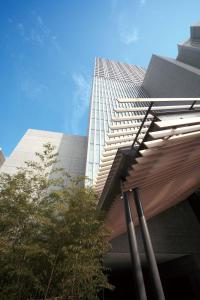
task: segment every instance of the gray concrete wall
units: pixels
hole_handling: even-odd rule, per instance
[[[191,26],[190,29],[190,35],[192,40],[200,40],[200,22],[197,22],[197,23]]]
[[[143,82],[143,87],[150,97],[159,97],[157,98],[172,97],[200,97],[200,69],[190,66],[186,64],[173,59],[153,55],[152,57]]]
[[[63,134],[63,133],[45,131],[39,130],[29,129],[22,138],[10,156],[4,163],[0,169],[1,172],[6,172],[12,174],[16,172],[17,168],[24,166],[24,161],[31,160],[36,160],[35,153],[41,151],[44,144],[49,142],[56,147],[55,152],[56,150],[59,154],[58,158],[59,162],[59,166],[63,168],[72,176],[79,176],[85,174],[86,154],[87,148],[87,137],[73,135],[73,136]]]
[[[178,53],[177,60],[178,60],[187,64],[193,66],[197,68],[200,68],[200,24],[196,24],[190,27],[190,37],[187,41],[182,44],[179,44],[178,47]]]
[[[1,167],[5,160],[5,158],[1,148],[0,149],[0,167]]]
[[[167,261],[182,256],[189,254],[200,254],[200,224],[187,200],[154,217],[148,221],[148,226],[157,260],[159,262]],[[111,241],[112,248],[105,260],[109,266],[127,266],[130,262],[128,239],[127,234],[124,234]],[[136,226],[136,233],[140,252],[143,263],[145,260],[144,249],[139,226]]]
[[[178,60],[189,65],[193,66],[197,68],[200,68],[200,48],[190,45],[185,44],[183,45],[178,45],[178,49],[179,49],[177,60]]]

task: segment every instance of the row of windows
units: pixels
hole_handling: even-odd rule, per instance
[[[105,66],[107,63],[107,70],[111,73],[121,76],[123,78],[124,74],[123,72],[131,73],[131,82],[126,81],[119,81],[119,78],[110,79],[101,77],[94,77],[93,84],[92,94],[90,123],[89,134],[89,139],[87,159],[87,166],[86,175],[90,177],[93,180],[97,174],[102,151],[104,146],[105,140],[105,134],[109,129],[109,124],[111,121],[112,116],[118,116],[119,114],[113,111],[115,106],[119,104],[116,100],[117,98],[130,97],[143,97],[143,92],[137,82],[141,83],[144,75],[144,71],[142,69],[118,63],[108,62],[97,59],[96,63],[96,67],[95,71],[98,71],[95,75],[99,76],[101,70],[102,74],[100,75],[105,75]],[[124,120],[119,123],[124,124],[128,124],[132,122]],[[132,106],[132,104],[122,104],[121,107],[125,107]],[[132,115],[134,113],[128,113],[128,115]]]
[[[124,64],[107,60],[101,58],[97,58],[96,60],[95,67],[95,75],[98,76],[106,77],[110,79],[122,80],[140,82],[142,78],[143,80],[144,71],[142,68],[126,64]]]
[[[106,81],[103,79],[102,79],[99,84],[96,88],[96,92],[95,94],[95,90],[93,94],[95,98],[95,100],[101,99],[103,101],[106,96],[114,97],[118,98],[119,97],[138,97],[145,96],[145,92],[144,91],[141,87],[136,84],[132,83],[131,85],[123,84],[119,85],[119,82],[113,81]],[[96,82],[98,80],[95,80],[95,84]]]

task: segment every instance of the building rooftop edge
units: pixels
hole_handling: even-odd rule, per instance
[[[95,63],[97,59],[102,59],[109,62],[123,64],[132,66],[141,68],[145,70],[146,70],[145,68],[139,65],[137,65],[135,64],[122,61],[110,59],[104,57],[98,56],[95,57]]]
[[[67,136],[76,137],[80,137],[87,138],[87,135],[70,134],[63,132],[62,132],[51,130],[45,130],[30,128],[28,128],[25,133],[29,132],[30,131],[35,131],[53,134],[61,134]]]

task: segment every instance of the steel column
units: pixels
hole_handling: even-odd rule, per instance
[[[132,149],[134,148],[135,144],[137,141],[137,139],[145,122],[147,118],[149,113],[150,113],[151,109],[154,104],[154,102],[151,102],[146,112],[141,124],[139,129],[136,135],[132,145],[131,148]]]
[[[138,188],[134,188],[133,191],[133,196],[135,203],[141,229],[144,246],[147,259],[150,269],[152,279],[152,283],[154,288],[155,296],[157,300],[165,300],[165,298],[159,273],[157,265],[153,248],[148,228],[145,216],[144,215],[142,204],[139,197],[139,193]]]
[[[134,276],[134,283],[136,290],[138,300],[147,300],[147,298],[144,283],[142,271],[140,260],[137,243],[135,231],[132,219],[129,201],[128,198],[127,193],[122,193],[122,195],[124,203],[125,216],[127,228],[127,229],[130,251],[132,263],[132,267]]]

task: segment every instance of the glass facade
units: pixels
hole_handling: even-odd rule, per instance
[[[116,101],[117,98],[141,98],[145,97],[145,93],[141,87],[145,72],[143,68],[118,62],[108,60],[101,58],[96,58],[93,82],[91,95],[90,118],[89,122],[88,143],[87,156],[86,171],[86,175],[93,183],[98,171],[101,155],[105,144],[106,134],[109,130],[112,119],[116,114],[114,110],[117,104]],[[121,121],[125,124],[130,121]],[[125,105],[131,105],[130,103]]]

